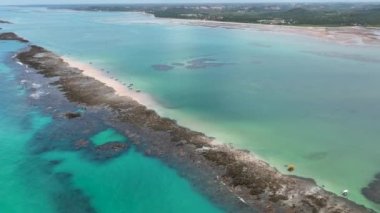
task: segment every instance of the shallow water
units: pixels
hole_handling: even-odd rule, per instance
[[[55,172],[68,172],[73,174],[73,185],[82,190],[91,197],[91,205],[99,212],[109,213],[126,212],[209,212],[219,212],[215,207],[206,202],[204,198],[194,193],[192,188],[186,180],[179,178],[174,170],[170,170],[164,165],[157,160],[149,159],[132,149],[129,153],[107,163],[99,165],[84,160],[76,153],[52,152],[44,157],[49,160],[64,159],[63,163],[56,167]]]
[[[39,104],[32,104],[35,98],[28,95],[36,89],[41,89],[41,85],[28,81],[19,81],[17,73],[26,71],[11,60],[11,56],[25,46],[15,41],[0,41],[0,130],[0,198],[0,212],[20,213],[29,212],[49,213],[58,212],[76,213],[95,212],[184,212],[223,212],[193,188],[188,181],[178,175],[176,171],[168,167],[156,159],[149,158],[138,152],[132,147],[125,153],[112,159],[103,160],[96,160],[89,158],[78,150],[69,150],[67,144],[80,138],[91,141],[96,146],[116,141],[128,143],[128,139],[118,132],[97,121],[92,123],[84,122],[90,126],[74,123],[79,121],[63,119],[59,117],[45,114]],[[89,126],[100,130],[91,134]],[[49,93],[41,92],[44,96]]]
[[[110,141],[126,142],[127,140],[128,139],[114,130],[112,129],[108,129],[98,133],[92,137],[90,138],[91,142],[95,144],[96,145],[102,145]]]
[[[160,113],[176,119],[181,123],[212,136],[216,136],[218,140],[251,150],[284,172],[283,165],[291,163],[296,165],[295,174],[313,178],[327,189],[339,193],[344,189],[350,189],[349,199],[379,210],[379,206],[368,201],[360,194],[360,189],[368,184],[374,175],[380,171],[380,143],[377,142],[380,130],[380,93],[380,47],[342,45],[301,36],[250,30],[227,29],[180,25],[136,13],[80,12],[56,10],[49,10],[42,8],[1,8],[2,18],[16,23],[2,27],[16,32],[36,43],[60,54],[79,59],[109,72],[124,82],[132,82],[135,88],[153,95],[163,108]],[[170,65],[172,69],[157,69],[158,65]]]

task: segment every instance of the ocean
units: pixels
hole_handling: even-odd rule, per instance
[[[108,212],[112,213],[133,212],[224,212],[218,205],[212,203],[173,169],[156,159],[148,157],[131,147],[125,154],[109,160],[94,159],[82,152],[74,151],[67,146],[70,141],[87,141],[97,148],[111,141],[128,143],[128,139],[120,132],[105,125],[101,122],[93,119],[91,114],[76,123],[61,116],[65,111],[59,111],[73,106],[67,106],[63,103],[56,103],[59,107],[54,107],[43,108],[44,104],[38,104],[41,97],[49,95],[51,91],[43,90],[42,85],[35,83],[34,79],[22,78],[30,70],[16,63],[11,57],[27,46],[15,41],[0,41],[0,76],[1,80],[0,89],[0,169],[0,212],[9,213],[19,213],[30,212],[47,213],[60,212],[74,213]],[[56,115],[46,114],[46,110],[52,110]]]
[[[349,199],[380,211],[380,206],[369,201],[361,193],[361,189],[366,186],[380,170],[380,145],[378,141],[380,132],[380,92],[380,47],[363,45],[348,45],[295,34],[248,29],[236,29],[214,28],[174,23],[165,19],[158,19],[142,13],[98,12],[85,12],[22,7],[1,7],[0,18],[15,23],[11,25],[2,25],[3,31],[12,31],[36,44],[62,55],[76,59],[102,69],[126,84],[133,83],[133,88],[151,95],[158,104],[158,111],[161,115],[176,119],[179,123],[213,137],[218,141],[251,151],[281,171],[287,173],[285,165],[294,163],[296,170],[292,174],[315,179],[318,184],[338,194],[345,189],[349,190]],[[161,163],[131,150],[127,155],[119,157],[102,168],[82,160],[76,154],[64,152],[51,152],[41,158],[46,160],[60,158],[66,159],[56,167],[57,172],[71,173],[73,184],[90,197],[94,207],[101,212],[110,211],[107,194],[114,194],[118,206],[136,205],[136,211],[143,210],[142,204],[131,201],[148,195],[153,205],[159,205],[162,199],[180,199],[180,195],[187,197],[188,203],[174,205],[164,212],[175,211],[188,205],[194,206],[191,202],[199,203],[200,212],[210,212],[219,210],[191,188],[187,182]],[[11,139],[20,142],[16,153],[25,152],[25,143],[36,131],[40,131],[53,120],[26,107],[24,113],[8,105],[24,107],[25,98],[15,82],[9,81],[9,86],[1,85],[2,89],[11,90],[2,92],[2,96],[9,96],[9,101],[2,103],[1,112],[5,115],[1,125],[12,130],[1,132],[5,142],[11,131],[21,131],[19,121],[30,115],[33,121],[27,131],[17,135],[22,138]],[[120,167],[127,167],[136,179],[147,179],[154,168],[166,175],[159,181],[163,188],[156,187],[153,195],[150,191],[153,183],[142,184],[141,188],[134,188],[138,184],[111,186],[105,189],[95,187],[107,178],[115,178],[114,171],[121,180],[129,177],[128,173],[120,173]],[[3,59],[8,53],[23,48],[13,42],[2,42]],[[6,64],[10,61],[1,65],[3,75],[12,76],[10,69]],[[167,183],[174,184],[167,198],[158,197],[165,193]],[[47,194],[42,191],[34,199],[46,199]],[[15,202],[24,195],[13,190]],[[23,162],[24,155],[11,154],[4,146],[4,152],[20,157]],[[88,180],[87,174],[93,172],[94,181]],[[128,198],[130,204],[118,199],[123,196]],[[9,173],[3,177],[5,181],[15,174]],[[40,174],[33,174],[36,181],[41,181]],[[116,191],[121,186],[126,190]],[[11,165],[5,161],[4,165]]]

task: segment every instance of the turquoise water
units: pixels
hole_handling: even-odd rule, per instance
[[[46,195],[50,189],[45,186],[42,182],[47,181],[47,177],[34,170],[42,163],[35,157],[29,155],[25,148],[26,142],[32,138],[33,134],[51,122],[50,118],[43,116],[37,111],[28,107],[25,103],[25,98],[19,95],[21,89],[14,79],[11,68],[0,62],[0,76],[1,80],[0,89],[1,98],[0,107],[0,129],[0,166],[1,170],[0,177],[0,206],[1,212],[24,212],[28,209],[34,209],[38,212],[51,212],[52,206],[47,202],[48,198]],[[0,61],[3,62],[7,54],[22,47],[18,42],[0,42]],[[26,121],[30,124],[27,128],[23,127],[21,123]],[[32,167],[26,167],[27,162],[34,162]],[[41,203],[46,203],[46,205],[41,205]]]
[[[138,212],[186,212],[190,213],[195,211],[200,212],[221,212],[203,198],[195,193],[192,188],[186,180],[179,178],[175,171],[169,169],[164,165],[158,161],[146,158],[141,154],[131,149],[128,154],[118,158],[104,165],[98,165],[87,161],[83,161],[77,153],[53,152],[44,157],[49,160],[64,159],[63,163],[56,168],[55,172],[68,172],[74,174],[73,179],[74,186],[82,190],[91,197],[91,204],[98,212],[109,213]]]
[[[16,78],[16,70],[21,68],[10,62],[10,57],[25,46],[17,42],[10,42],[0,41],[0,130],[0,190],[0,212],[12,213],[36,212],[40,213],[67,212],[73,213],[96,212],[107,213],[105,212],[130,212],[223,212],[203,196],[196,192],[189,182],[178,175],[175,170],[169,168],[157,160],[147,157],[135,151],[133,147],[125,154],[105,162],[95,162],[82,157],[79,152],[55,150],[40,153],[32,151],[36,144],[63,142],[73,135],[73,130],[66,132],[64,127],[59,129],[60,134],[67,135],[67,139],[59,136],[59,141],[53,141],[55,137],[46,134],[55,123],[69,122],[71,121],[57,121],[52,117],[43,114],[37,106],[30,105],[28,94]],[[97,145],[101,145],[111,141],[127,142],[129,140],[113,129],[107,128],[87,138]]]
[[[102,145],[110,141],[114,141],[125,142],[128,140],[124,136],[120,134],[116,131],[112,129],[107,129],[103,131],[102,131],[90,138],[91,142],[95,144],[96,145]]]
[[[295,174],[313,178],[321,185],[325,185],[326,189],[339,193],[344,189],[350,189],[349,198],[380,211],[380,207],[365,199],[360,193],[360,189],[368,184],[374,175],[380,171],[380,145],[378,141],[380,129],[380,114],[378,110],[380,106],[380,51],[380,47],[342,45],[301,36],[261,31],[199,27],[175,24],[138,13],[77,12],[39,8],[1,8],[2,18],[16,23],[4,27],[60,54],[79,59],[85,62],[91,62],[97,67],[108,71],[122,81],[134,84],[135,88],[151,94],[161,106],[160,113],[176,119],[182,124],[216,137],[220,141],[231,143],[238,147],[249,149],[285,173],[283,165],[291,163],[296,165]],[[218,65],[203,64],[200,69],[191,69],[184,67],[196,59],[207,59]],[[156,70],[152,65],[162,64],[171,65],[184,62],[185,66],[173,66],[173,69],[165,71]]]

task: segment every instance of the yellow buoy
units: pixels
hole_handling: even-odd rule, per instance
[[[288,166],[287,164],[287,169],[289,172],[293,172],[295,169],[295,165],[289,164]]]

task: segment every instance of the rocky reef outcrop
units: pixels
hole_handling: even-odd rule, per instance
[[[0,24],[12,24],[12,23],[8,21],[0,20]]]
[[[0,36],[0,40],[14,40],[19,41],[25,43],[29,42],[29,41],[21,37],[20,37],[14,33],[10,32],[5,32],[7,33],[1,33]]]
[[[370,184],[369,182],[368,186],[362,189],[362,194],[368,199],[374,202],[375,203],[380,204],[380,173],[379,173],[375,175],[374,179]]]

